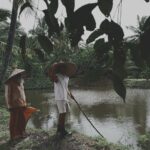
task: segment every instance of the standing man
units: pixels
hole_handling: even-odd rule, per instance
[[[76,65],[74,63],[70,63],[60,62],[58,63],[54,63],[51,67],[49,71],[49,75],[51,79],[54,83],[54,90],[55,98],[59,114],[57,130],[57,133],[60,134],[61,137],[63,137],[69,134],[66,130],[65,127],[65,123],[66,113],[67,113],[70,106],[69,107],[68,98],[68,89],[69,77],[75,74],[76,70]]]
[[[14,69],[14,70],[8,79],[6,80],[5,85],[5,100],[8,108],[10,112],[10,123],[9,121],[10,139],[13,140],[14,140],[25,137],[25,130],[27,122],[33,112],[37,111],[37,109],[32,107],[27,107],[26,98],[24,89],[24,85],[25,70],[21,69]]]

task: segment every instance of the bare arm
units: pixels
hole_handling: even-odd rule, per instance
[[[10,108],[9,104],[10,96],[10,90],[8,86],[9,85],[5,85],[5,101],[8,108]]]

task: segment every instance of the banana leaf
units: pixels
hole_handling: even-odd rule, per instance
[[[110,13],[112,9],[113,5],[113,0],[98,0],[98,4],[99,8],[101,11],[106,17],[110,16]]]

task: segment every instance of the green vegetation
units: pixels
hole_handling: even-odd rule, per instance
[[[104,139],[98,138],[95,139],[97,143],[96,142],[95,148],[97,149],[101,149],[108,150],[106,149],[111,150],[130,150],[129,146],[126,146],[122,144],[118,144],[120,143],[116,144],[110,143]]]
[[[142,149],[143,150],[149,150],[150,146],[150,133],[149,132],[144,135],[142,135],[139,137],[138,144]]]
[[[126,146],[119,144],[114,144],[110,143],[103,139],[99,138],[94,139],[80,134],[75,132],[75,130],[72,135],[73,136],[69,136],[64,139],[61,139],[55,135],[56,130],[54,129],[49,130],[51,131],[46,131],[38,129],[27,129],[28,137],[24,139],[13,142],[10,142],[9,140],[8,121],[9,117],[9,113],[6,109],[1,107],[0,110],[0,119],[1,117],[0,124],[0,149],[3,150],[7,150],[12,148],[15,150],[36,150],[47,150],[48,147],[49,149],[50,150],[60,150],[60,147],[62,148],[61,150],[66,150],[70,149],[75,150],[75,149],[82,150],[80,149],[103,150],[129,150]]]
[[[8,36],[0,36],[0,46],[7,48],[5,50],[3,47],[0,55],[2,61],[0,65],[1,66],[0,75],[0,87],[8,75],[14,66],[17,67],[24,68],[32,79],[29,81],[34,81],[33,88],[47,86],[40,83],[43,83],[47,68],[53,63],[60,60],[68,61],[72,61],[76,63],[78,67],[77,75],[83,75],[87,81],[89,78],[91,82],[95,81],[102,76],[109,77],[112,81],[114,89],[118,95],[120,95],[125,102],[126,90],[123,80],[128,77],[130,78],[134,77],[138,78],[140,77],[149,78],[149,43],[147,39],[149,39],[149,17],[143,17],[141,18],[137,17],[138,21],[138,27],[127,27],[130,29],[136,34],[124,41],[124,31],[120,25],[112,19],[104,19],[100,24],[99,28],[95,30],[96,26],[96,22],[92,12],[98,5],[99,10],[104,16],[109,17],[113,7],[113,1],[111,0],[108,2],[98,0],[98,2],[85,5],[75,10],[75,1],[73,0],[69,2],[65,0],[61,0],[67,15],[65,21],[61,21],[55,16],[59,7],[58,0],[54,1],[48,0],[42,0],[46,7],[42,12],[44,16],[43,18],[37,18],[37,7],[36,10],[32,0],[12,0],[12,9],[11,13],[5,10],[0,10],[0,28],[1,32],[5,31],[8,32]],[[38,23],[36,27],[27,34],[26,35],[20,27],[19,21],[17,23],[17,19],[23,12],[27,8],[36,13],[35,17],[38,19]],[[92,32],[84,44],[80,43],[85,30]],[[122,10],[122,1],[119,2],[117,9]],[[105,36],[108,38],[108,42],[101,36]],[[41,82],[36,82],[36,79]],[[83,20],[80,22],[77,20]]]
[[[75,0],[61,0],[64,10],[66,10],[66,18],[62,18],[66,21],[59,20],[56,16],[57,10],[59,9],[58,0],[42,0],[46,7],[42,12],[44,17],[42,18],[37,18],[37,11],[40,11],[34,5],[33,0],[12,0],[12,11],[0,9],[0,89],[4,90],[4,81],[16,67],[25,69],[29,78],[25,83],[25,89],[52,88],[52,83],[49,78],[47,72],[48,69],[53,63],[61,60],[66,61],[71,61],[77,64],[78,68],[76,78],[73,82],[77,80],[92,83],[96,82],[102,78],[112,80],[113,87],[117,94],[120,95],[125,103],[126,92],[126,88],[123,81],[127,78],[126,83],[131,87],[141,87],[150,88],[148,80],[150,75],[150,41],[149,43],[150,35],[150,17],[143,16],[142,18],[137,17],[138,25],[137,27],[130,26],[128,28],[134,32],[134,35],[125,39],[123,30],[119,23],[116,22],[109,16],[113,8],[113,0],[105,1],[107,0],[98,0],[98,2],[85,5],[75,10]],[[52,135],[42,131],[30,130],[31,134],[28,138],[17,144],[16,149],[36,149],[45,148],[44,145],[50,146],[51,144],[47,141],[53,141]],[[38,23],[37,26],[26,34],[21,27],[21,25],[17,20],[25,8],[30,8],[35,14],[35,20],[38,19]],[[8,121],[9,113],[4,108],[0,108],[0,115],[1,118],[0,123],[0,139],[1,145],[0,149],[7,149],[8,147],[7,139],[9,138],[8,133]],[[127,148],[119,145],[114,145],[100,139],[95,141],[94,145],[96,149],[115,150],[124,150]],[[106,17],[100,24],[99,28],[96,30],[96,22],[92,12],[98,5],[99,11]],[[139,141],[141,147],[145,149],[149,142],[149,135],[142,136]],[[86,30],[92,32],[86,41],[86,43],[81,43],[82,36]],[[118,16],[121,16],[122,1],[120,1],[115,12],[118,12]],[[40,141],[41,137],[40,134],[47,138]],[[40,145],[36,146],[37,144],[35,136]],[[103,36],[107,37],[107,42]],[[129,80],[134,78],[139,80]],[[147,83],[145,86],[145,80]],[[149,2],[149,0],[144,1]]]

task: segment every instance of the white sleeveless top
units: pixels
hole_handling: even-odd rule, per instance
[[[54,88],[55,100],[68,100],[67,97],[68,94],[67,93],[68,87],[69,77],[61,74],[56,74],[56,75],[58,78],[58,82],[54,82]]]

